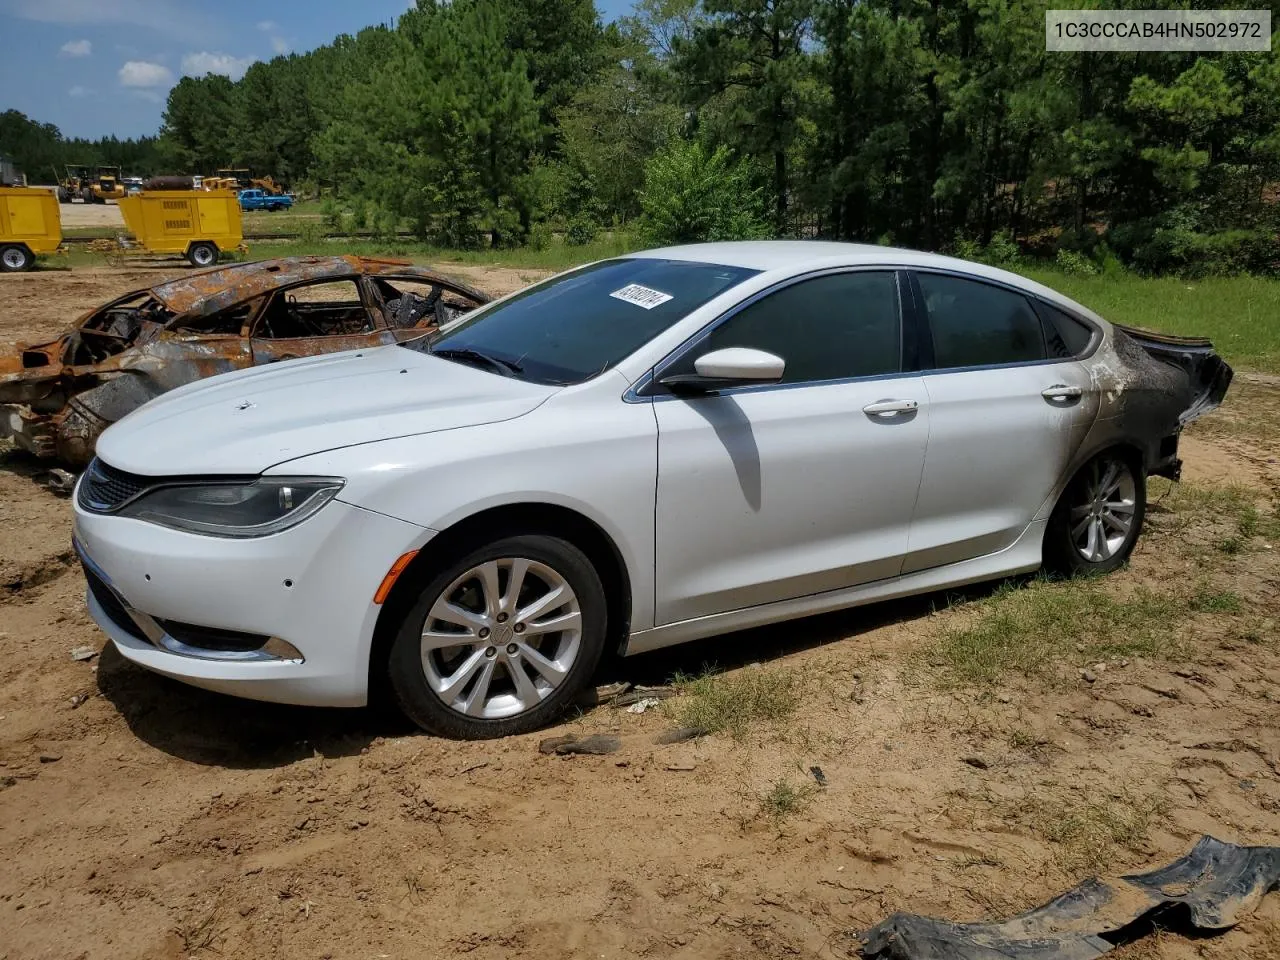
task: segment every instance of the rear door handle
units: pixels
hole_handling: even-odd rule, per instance
[[[913,412],[918,409],[918,402],[914,400],[887,399],[868,404],[862,408],[863,412],[871,416],[886,418],[899,414]]]
[[[1081,397],[1083,393],[1083,389],[1078,386],[1070,386],[1061,384],[1057,384],[1049,387],[1042,391],[1042,397],[1050,401],[1076,399]]]

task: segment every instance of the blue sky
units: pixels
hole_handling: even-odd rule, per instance
[[[119,0],[0,0],[0,111],[14,108],[41,122],[53,122],[68,136],[96,137],[113,133],[121,138],[157,132],[168,88],[182,75],[217,72],[238,78],[252,61],[291,51],[302,52],[371,24],[393,22],[413,0]],[[632,0],[595,0],[606,21],[627,12]]]

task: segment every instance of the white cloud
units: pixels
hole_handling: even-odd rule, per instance
[[[283,38],[273,36],[271,39],[271,45],[274,52],[278,55],[282,55],[286,54],[290,51],[291,47],[289,42]]]
[[[119,82],[125,87],[140,88],[169,87],[173,82],[173,74],[168,68],[161,64],[145,61],[132,60],[126,62],[118,71]]]
[[[200,77],[210,73],[226,75],[233,80],[239,80],[256,58],[239,58],[223,53],[202,51],[186,54],[182,60],[182,72],[187,75]]]
[[[276,30],[277,26],[276,22],[269,20],[265,20],[257,23],[256,25],[257,29],[263,32],[269,33]]]
[[[167,36],[193,43],[227,35],[227,22],[211,14],[204,5],[185,0],[0,0],[5,13],[27,20],[83,26],[91,24],[118,24],[149,29]]]
[[[82,57],[89,56],[92,51],[92,43],[87,39],[80,39],[66,42],[59,50],[64,55],[70,57]]]
[[[90,89],[80,85],[74,85],[67,91],[69,96],[76,98],[80,98],[94,95],[92,89]]]

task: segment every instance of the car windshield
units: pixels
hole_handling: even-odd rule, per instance
[[[607,370],[692,311],[758,271],[698,262],[637,258],[602,261],[534,286],[501,303],[460,320],[429,340],[405,344],[459,362],[470,363],[497,373],[548,384],[579,384]]]

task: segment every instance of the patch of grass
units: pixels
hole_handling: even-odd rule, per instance
[[[1138,850],[1145,841],[1153,821],[1165,812],[1165,802],[1154,795],[1137,795],[1124,791],[1108,797],[1087,796],[1075,798],[1027,798],[1005,812],[1009,817],[1018,821],[1053,845],[1056,860],[1068,872],[1111,872],[1118,849]]]
[[[1015,750],[1032,750],[1041,745],[1041,740],[1029,731],[1021,728],[1015,728],[1009,732],[1006,739],[1009,747]]]
[[[993,682],[1010,671],[1036,676],[1049,676],[1061,662],[1083,656],[1091,660],[1117,656],[1165,657],[1177,654],[1178,644],[1170,625],[1186,605],[1175,597],[1140,587],[1124,598],[1108,593],[1099,579],[1052,581],[1042,578],[1025,585],[1004,583],[993,594],[973,604],[972,617],[962,622],[947,621],[933,645],[920,653],[927,665],[942,670],[939,678],[945,683],[971,684]]]
[[[1058,270],[1037,267],[1018,270],[1076,300],[1113,322],[1175,334],[1211,337],[1217,350],[1238,370],[1280,372],[1280,326],[1274,319],[1280,312],[1280,281],[1254,277],[1222,277],[1191,281],[1174,278],[1146,278],[1124,273],[1093,276],[1074,276]]]
[[[810,784],[795,785],[784,779],[778,779],[771,788],[759,797],[759,815],[766,819],[776,827],[800,812],[808,806],[818,788]]]
[[[726,674],[708,673],[696,678],[676,677],[678,696],[666,702],[666,708],[680,726],[703,728],[711,733],[724,732],[739,740],[744,739],[750,730],[762,724],[778,724],[790,718],[799,705],[800,683],[798,676],[792,670],[752,667]]]
[[[1190,598],[1188,605],[1191,610],[1198,612],[1235,614],[1243,611],[1244,605],[1242,598],[1232,591],[1221,591],[1203,586]]]
[[[1242,552],[1245,546],[1245,540],[1239,536],[1230,536],[1220,540],[1215,543],[1215,547],[1218,551],[1228,555],[1236,555]]]

